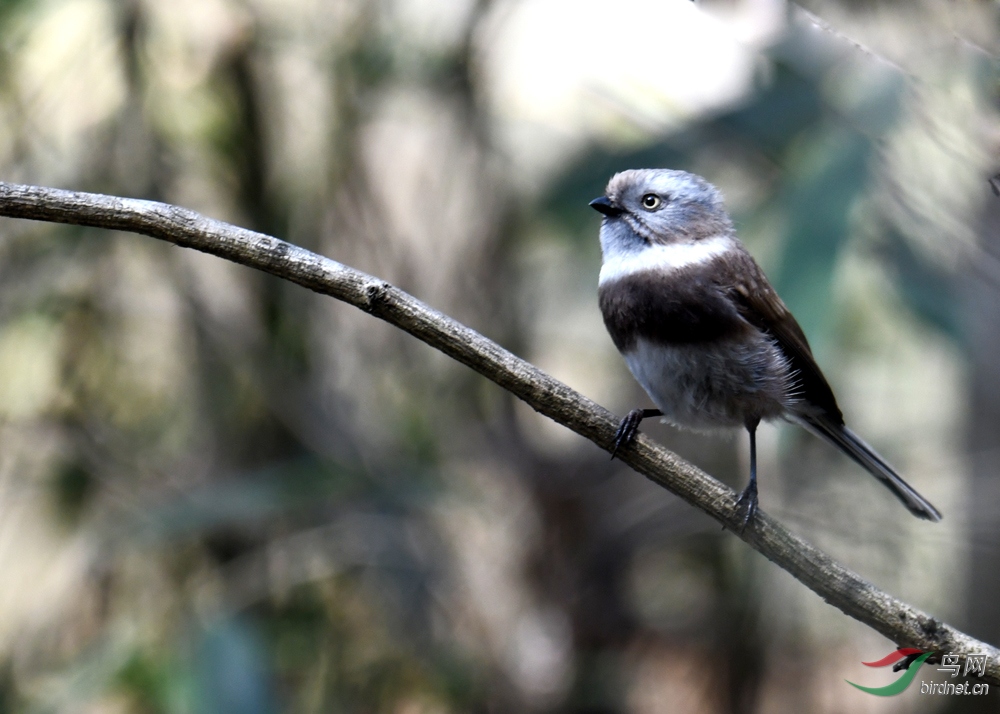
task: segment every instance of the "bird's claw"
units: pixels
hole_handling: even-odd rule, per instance
[[[620,449],[628,444],[634,439],[640,424],[645,417],[644,409],[632,409],[621,421],[613,438],[611,453],[611,459],[613,460]]]
[[[746,527],[754,518],[758,509],[758,494],[756,481],[752,479],[745,489],[740,494],[736,502],[737,513],[744,512],[742,524],[740,528],[741,535]]]

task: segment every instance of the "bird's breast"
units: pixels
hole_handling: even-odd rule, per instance
[[[727,292],[714,280],[710,266],[693,266],[685,270],[633,272],[602,283],[599,288],[600,305],[605,324],[616,346],[622,353],[633,375],[671,422],[691,428],[706,429],[744,425],[749,419],[770,419],[782,416],[795,401],[795,378],[788,361],[775,340],[743,319]]]
[[[666,344],[698,344],[749,334],[753,329],[740,315],[726,294],[717,287],[704,270],[690,270],[666,272],[659,270],[647,270],[625,274],[612,280],[603,281],[599,287],[599,304],[605,324],[617,348],[624,353],[640,338]]]

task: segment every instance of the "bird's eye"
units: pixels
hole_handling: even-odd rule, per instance
[[[655,210],[661,206],[662,202],[661,198],[655,194],[650,193],[644,195],[641,202],[644,209],[651,211]]]

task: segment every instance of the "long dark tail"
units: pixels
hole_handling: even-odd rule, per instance
[[[834,423],[821,416],[810,416],[799,414],[794,418],[800,424],[837,447],[888,487],[905,506],[917,517],[935,522],[940,521],[942,517],[939,511],[901,478],[888,463],[860,438],[844,425]]]

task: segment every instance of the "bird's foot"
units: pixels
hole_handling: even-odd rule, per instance
[[[646,416],[644,409],[639,408],[631,411],[622,419],[613,438],[611,453],[611,459],[614,459],[619,449],[625,446],[633,440],[638,430],[639,425]]]
[[[758,494],[756,480],[751,480],[739,496],[736,502],[737,512],[743,514],[743,518],[740,533],[742,534],[746,527],[755,517],[758,507]]]

